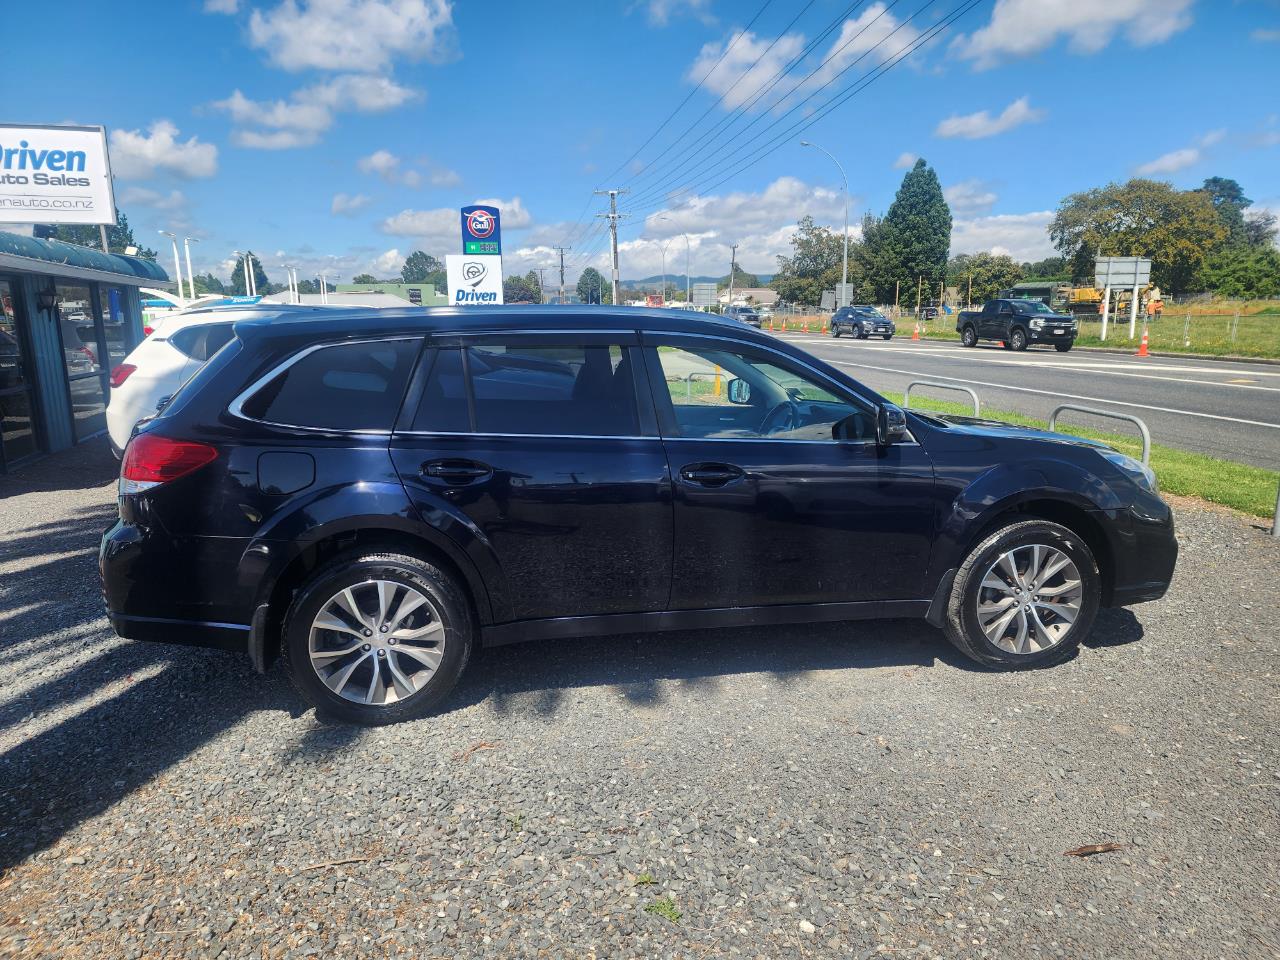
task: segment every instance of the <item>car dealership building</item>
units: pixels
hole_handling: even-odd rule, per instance
[[[161,266],[145,258],[107,253],[87,247],[0,230],[0,474],[43,452],[60,450],[104,433],[111,372],[143,337],[139,286],[167,286],[170,280]]]

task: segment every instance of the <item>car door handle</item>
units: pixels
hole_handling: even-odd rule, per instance
[[[722,463],[697,463],[687,465],[680,470],[679,474],[682,480],[688,483],[700,486],[713,488],[721,487],[740,479],[744,476],[744,472],[741,468],[734,465]]]
[[[423,476],[439,479],[451,484],[464,484],[490,476],[493,472],[492,468],[485,464],[476,461],[452,459],[454,460],[435,460],[422,465]]]

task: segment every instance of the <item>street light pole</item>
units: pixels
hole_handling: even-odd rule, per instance
[[[849,219],[848,217],[849,199],[847,177],[841,164],[830,152],[818,145],[802,139],[799,144],[804,147],[813,147],[828,156],[837,167],[842,177],[844,194],[844,232],[842,282],[840,294],[837,298],[837,305],[841,307],[849,305],[845,302],[847,295]]]
[[[194,278],[191,265],[189,242],[199,242],[198,238],[194,238],[184,237],[184,250],[186,262],[188,285],[191,298],[195,298]]]
[[[187,299],[183,287],[183,282],[181,265],[176,240],[176,235],[168,231],[163,230],[159,230],[159,234],[169,237],[171,240],[174,263],[177,280],[178,292],[179,300],[182,301],[184,306]]]

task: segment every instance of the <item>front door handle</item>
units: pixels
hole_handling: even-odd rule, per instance
[[[715,462],[711,463],[696,463],[683,466],[679,472],[681,479],[688,483],[703,487],[716,488],[721,487],[740,479],[744,476],[744,471],[739,467],[731,464]]]
[[[492,468],[485,464],[472,460],[458,459],[435,460],[422,465],[423,476],[439,479],[451,484],[463,484],[489,477],[493,472]]]

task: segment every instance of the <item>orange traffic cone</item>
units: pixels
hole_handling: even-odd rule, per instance
[[[1137,352],[1136,356],[1141,357],[1149,357],[1149,352],[1148,347],[1149,343],[1147,326],[1144,324],[1142,336],[1139,348]]]
[[[919,324],[917,323],[913,330],[912,341],[918,341],[921,339],[920,336]]]

